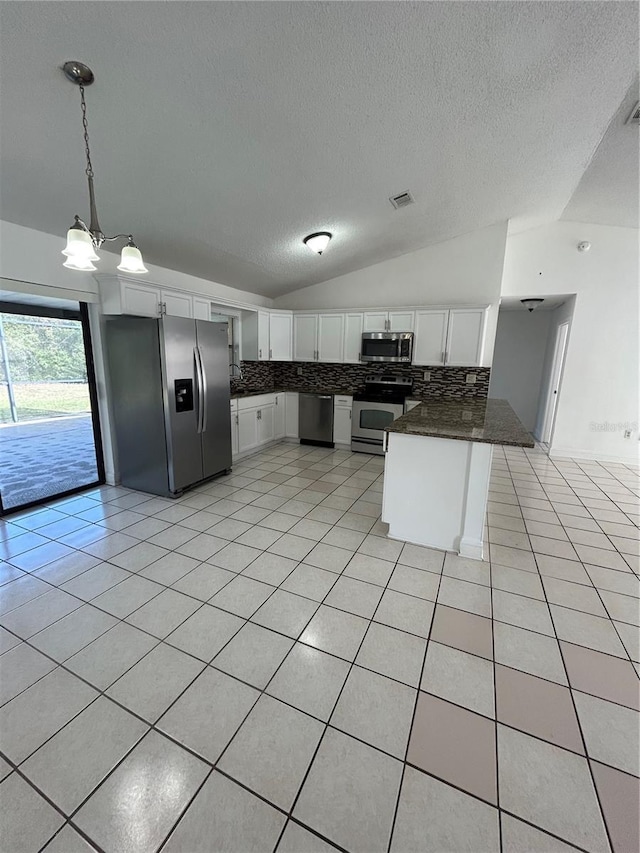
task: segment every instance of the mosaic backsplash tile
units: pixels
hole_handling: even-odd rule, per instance
[[[235,378],[231,381],[231,392],[246,390],[268,391],[278,388],[294,391],[321,391],[329,389],[339,390],[345,393],[352,393],[361,389],[367,376],[373,373],[392,373],[411,378],[414,384],[413,395],[420,398],[487,398],[490,376],[490,367],[432,367],[428,368],[402,365],[389,365],[377,367],[370,365],[348,364],[333,364],[309,362],[265,362],[243,361],[241,365],[243,372],[243,381]],[[476,384],[466,384],[467,374],[475,374]],[[424,380],[424,370],[430,371],[431,377],[429,381]],[[301,367],[302,375],[297,374]]]

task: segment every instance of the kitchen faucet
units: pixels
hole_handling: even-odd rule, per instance
[[[230,366],[232,369],[231,376],[234,377],[233,368],[237,368],[238,372],[238,376],[241,381],[243,381],[243,373],[242,369],[240,365],[236,363],[231,363]]]

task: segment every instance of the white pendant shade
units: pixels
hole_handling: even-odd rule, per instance
[[[122,248],[121,261],[117,268],[118,270],[135,274],[141,274],[149,272],[144,265],[140,250],[136,246],[128,245]]]
[[[93,264],[91,259],[69,256],[62,266],[68,269],[79,271],[94,271],[97,269]]]
[[[71,227],[67,233],[67,244],[62,254],[70,258],[82,259],[86,261],[98,261],[100,257],[96,254],[91,236],[81,228]],[[69,267],[72,268],[87,268],[85,267]],[[64,266],[69,266],[65,262]]]
[[[326,249],[332,237],[332,235],[328,232],[321,232],[307,236],[303,241],[306,246],[314,252],[320,254]]]

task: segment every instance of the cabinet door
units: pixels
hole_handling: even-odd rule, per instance
[[[285,416],[286,412],[285,399],[285,393],[276,394],[275,400],[274,417],[274,439],[285,438]]]
[[[238,433],[238,426],[239,416],[237,411],[231,411],[231,426],[232,448],[232,457],[238,454],[239,450]]]
[[[292,315],[288,314],[275,314],[271,313],[269,317],[270,353],[270,360],[291,361],[292,355]]]
[[[352,411],[350,407],[335,406],[334,411],[334,428],[333,439],[335,443],[350,444],[351,440],[351,417]]]
[[[138,316],[146,316],[157,317],[159,314],[159,307],[160,295],[158,289],[143,285],[124,283],[122,286],[122,313]]]
[[[449,313],[449,320],[446,353],[446,364],[454,366],[477,366],[481,364],[486,311],[482,309],[451,309]]]
[[[293,329],[294,327],[294,340],[293,359],[300,361],[315,361],[317,349],[317,315],[314,314],[294,315]]]
[[[209,300],[197,297],[193,297],[193,315],[195,319],[210,321],[211,319],[211,304]]]
[[[258,333],[257,337],[258,347],[258,360],[269,360],[269,353],[270,343],[269,332],[270,318],[268,312],[258,312]]]
[[[416,312],[415,319],[415,329],[413,363],[417,365],[444,365],[446,346],[448,317],[450,313],[446,310],[426,310]]]
[[[286,437],[295,438],[299,438],[299,427],[298,423],[299,405],[299,395],[295,392],[288,392],[284,395],[286,399],[285,430]]]
[[[258,426],[257,409],[238,410],[238,452],[243,453],[258,446]]]
[[[322,314],[318,316],[318,342],[317,346],[318,354],[318,360],[322,362],[342,362],[343,358],[344,315],[340,314]]]
[[[402,312],[389,312],[388,319],[389,319],[388,328],[389,331],[398,332],[410,332],[414,331],[414,312],[400,311]]]
[[[372,332],[387,331],[388,312],[368,312],[364,314],[364,321],[363,332]]]
[[[257,427],[258,433],[258,444],[261,445],[274,440],[274,415],[275,405],[271,404],[261,407],[258,411]]]
[[[343,361],[347,363],[360,363],[362,333],[363,329],[363,316],[361,313],[345,314],[344,338]]]
[[[165,290],[161,290],[160,294],[161,300],[164,304],[164,312],[169,316],[175,316],[189,318],[193,317],[193,308],[192,297],[187,294]]]

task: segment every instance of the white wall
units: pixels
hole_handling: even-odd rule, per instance
[[[11,289],[11,281],[16,283],[14,289],[22,291],[44,293],[60,298],[69,298],[89,302],[99,301],[97,283],[92,274],[69,270],[63,267],[64,258],[61,254],[66,236],[53,235],[0,220],[0,278],[5,279],[2,289]],[[220,299],[246,304],[269,307],[272,303],[271,299],[246,291],[239,290],[217,283],[151,264],[146,263],[149,273],[141,277],[141,281],[196,293],[215,300]],[[117,274],[116,267],[119,261],[119,255],[101,250],[101,261],[97,264],[99,274]]]
[[[535,428],[550,320],[552,312],[539,310],[532,313],[524,310],[503,310],[499,312],[489,390],[489,397],[506,399],[510,404],[527,430],[531,431]]]
[[[491,365],[507,233],[507,223],[502,223],[412,252],[279,297],[275,301],[276,307],[308,310],[439,305],[486,304],[492,306],[488,313],[484,363]]]
[[[552,455],[564,455],[636,463],[638,458],[639,376],[639,332],[638,230],[569,222],[558,222],[508,237],[502,291],[503,296],[535,296],[575,293],[576,299],[551,451]],[[593,245],[588,253],[577,252],[577,243],[586,239]],[[623,439],[625,424],[633,430],[631,439]]]

